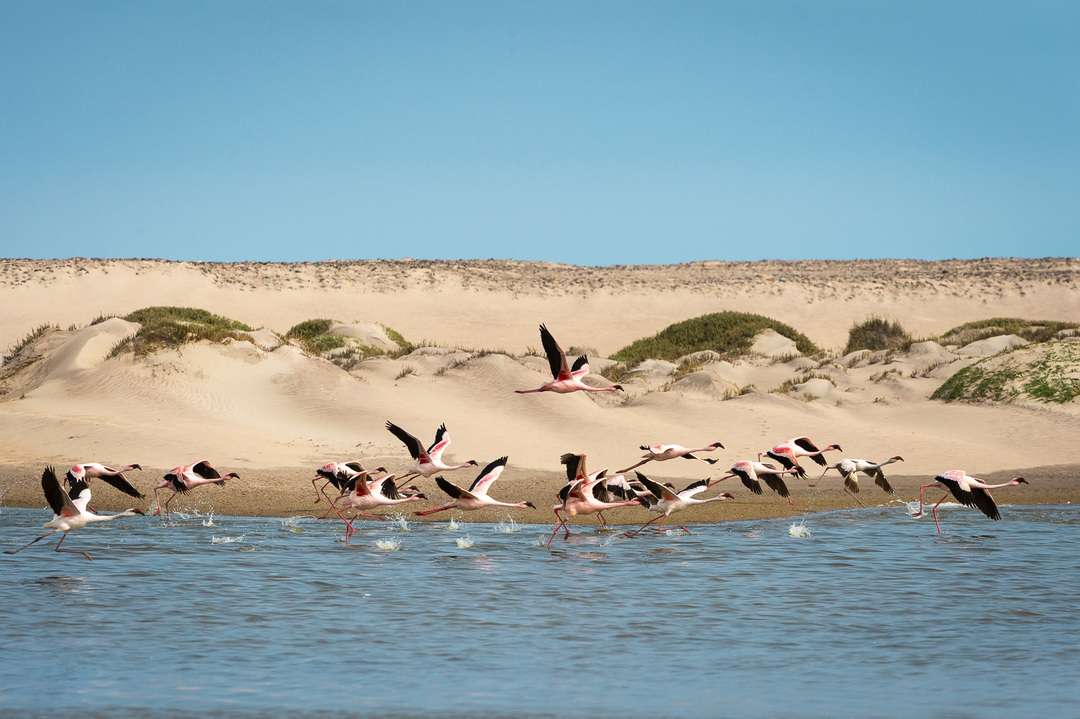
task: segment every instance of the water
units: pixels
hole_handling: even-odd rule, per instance
[[[80,710],[83,716],[271,716],[334,713],[340,716],[584,716],[597,717],[1076,716],[1080,677],[1080,511],[1071,507],[1006,507],[1003,522],[989,522],[971,510],[946,511],[944,536],[936,538],[932,520],[912,520],[900,506],[810,515],[793,537],[791,520],[739,522],[629,538],[592,529],[548,550],[538,543],[544,527],[469,523],[467,545],[444,524],[359,523],[351,547],[340,544],[340,522],[214,516],[211,528],[194,516],[164,527],[158,519],[138,518],[73,533],[65,545],[94,553],[93,563],[37,545],[17,556],[0,555],[0,715],[33,716]],[[7,508],[0,517],[0,546],[11,547],[33,538],[45,512]]]

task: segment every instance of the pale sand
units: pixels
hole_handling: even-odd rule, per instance
[[[135,329],[120,319],[51,335],[35,350],[40,359],[0,375],[0,464],[30,468],[81,461],[136,462],[162,469],[204,458],[245,475],[234,489],[206,490],[220,511],[238,511],[227,497],[248,487],[240,504],[258,513],[303,510],[300,475],[327,461],[357,459],[401,469],[405,450],[382,426],[389,417],[429,442],[437,424],[446,421],[454,438],[452,457],[485,461],[507,453],[511,462],[497,495],[511,499],[520,484],[559,476],[559,454],[586,451],[592,468],[623,468],[636,460],[640,443],[674,442],[693,447],[719,439],[727,446],[716,469],[677,460],[649,467],[661,479],[698,478],[793,436],[808,434],[821,443],[839,442],[846,456],[882,458],[898,453],[908,460],[894,471],[921,478],[954,467],[979,475],[1018,468],[1080,464],[1080,409],[1073,405],[976,406],[928,401],[930,392],[972,358],[929,344],[888,360],[820,368],[832,380],[813,379],[790,395],[768,393],[810,362],[805,359],[712,364],[672,385],[662,369],[627,382],[627,396],[513,395],[512,389],[537,386],[547,370],[543,358],[439,351],[365,362],[349,372],[288,345],[269,352],[243,341],[224,346],[201,343],[143,358],[105,358],[114,343]],[[535,326],[546,321],[564,346],[589,346],[602,355],[673,322],[710,311],[737,309],[760,312],[791,324],[827,348],[838,349],[851,323],[873,313],[898,318],[916,335],[939,332],[965,321],[1003,315],[1080,321],[1080,260],[946,262],[890,262],[703,263],[685,266],[596,269],[508,262],[200,265],[141,261],[0,261],[0,345],[44,322],[84,325],[99,312],[125,313],[154,303],[197,306],[282,333],[295,321],[316,317],[389,324],[414,341],[424,338],[448,345],[519,350],[540,344]],[[748,383],[763,391],[722,402],[724,393]],[[9,501],[36,503],[35,495],[1,487]],[[452,477],[467,486],[473,475],[463,470]],[[259,486],[266,509],[249,501]],[[554,478],[540,495],[549,507]],[[737,487],[740,502],[759,503]],[[404,367],[417,374],[397,379]],[[1041,496],[1034,490],[1009,494]]]
[[[241,472],[241,479],[228,481],[226,487],[202,487],[176,499],[170,508],[176,511],[198,510],[202,514],[281,516],[323,514],[328,510],[325,500],[315,505],[310,470],[295,468],[273,468],[257,469],[227,468]],[[808,480],[786,480],[792,491],[792,504],[767,490],[760,497],[747,491],[734,479],[717,486],[736,495],[733,501],[711,503],[672,515],[667,524],[694,523],[793,516],[809,512],[861,507],[844,489],[835,471],[819,480],[820,472],[810,468]],[[531,500],[538,509],[508,509],[442,513],[424,518],[412,516],[411,512],[448,501],[431,479],[419,479],[413,483],[428,494],[429,502],[410,503],[379,512],[385,515],[407,513],[410,521],[447,522],[451,516],[470,522],[496,522],[511,517],[518,523],[549,523],[553,520],[552,505],[564,479],[558,473],[514,472],[508,470],[495,486],[491,494],[506,501]],[[1018,474],[1027,477],[1031,485],[994,490],[994,496],[1006,515],[1010,504],[1060,504],[1080,502],[1080,465],[1060,465],[986,474],[981,477],[992,482],[1005,482]],[[2,503],[7,506],[44,507],[40,486],[41,466],[0,465],[0,487],[5,488]],[[898,474],[889,478],[897,493],[888,496],[865,478],[860,479],[859,501],[868,507],[886,505],[901,508],[897,501],[918,501],[918,487],[932,478]],[[134,506],[147,509],[150,503],[132,499],[108,486],[94,482],[94,509],[111,512]],[[655,516],[637,507],[607,511],[605,516],[612,524],[640,524]],[[148,467],[144,472],[131,472],[128,479],[147,493],[164,471]],[[576,517],[572,523],[587,526],[596,525],[595,516]],[[463,471],[446,475],[463,483],[468,475]],[[937,502],[943,491],[927,490],[927,498]],[[681,488],[690,479],[678,479],[674,483]]]

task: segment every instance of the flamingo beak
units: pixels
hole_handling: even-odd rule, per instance
[[[140,470],[141,472],[142,468],[141,465],[136,463],[133,463],[132,466],[133,469]]]
[[[534,504],[530,501],[526,501],[525,504],[526,507],[534,509],[536,508]]]
[[[1029,482],[1023,477],[1016,477],[1013,481],[1017,483],[1018,484],[1029,484]]]
[[[614,385],[614,388],[619,391],[625,391],[621,384],[618,384]]]

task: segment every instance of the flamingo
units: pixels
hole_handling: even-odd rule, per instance
[[[519,394],[546,392],[554,392],[563,394],[581,391],[590,392],[604,392],[623,391],[622,385],[617,384],[607,387],[595,387],[585,384],[581,379],[590,372],[587,355],[582,355],[570,366],[566,355],[545,325],[541,323],[540,328],[541,339],[554,380],[542,384],[538,389],[514,390]]]
[[[42,475],[41,482],[42,490],[47,502],[54,513],[54,517],[43,525],[49,531],[23,546],[13,550],[6,550],[6,554],[15,554],[44,539],[57,532],[62,532],[62,536],[56,546],[54,551],[80,554],[88,561],[93,557],[89,553],[79,550],[61,549],[69,531],[80,529],[91,523],[105,522],[125,517],[144,514],[140,510],[132,508],[110,515],[97,514],[87,509],[91,498],[91,492],[85,480],[76,480],[68,492],[64,491],[52,466],[47,466]]]
[[[358,516],[381,520],[386,518],[369,512],[373,509],[415,501],[421,501],[428,498],[421,492],[405,495],[399,492],[392,473],[371,481],[356,481],[354,491],[344,495],[347,507],[356,510]],[[351,536],[355,531],[351,521],[339,514],[346,527],[344,542],[347,544]],[[336,509],[339,498],[331,503]]]
[[[797,474],[799,470],[792,468],[778,468],[771,464],[748,460],[742,460],[735,463],[729,470],[729,474],[715,481],[719,482],[734,477],[738,477],[744,486],[756,495],[762,495],[763,491],[760,482],[764,482],[773,491],[790,502],[790,491],[782,479],[784,474]]]
[[[154,492],[157,508],[154,515],[162,515],[162,506],[159,495],[159,489],[171,488],[173,492],[166,501],[164,505],[164,513],[168,515],[170,502],[179,494],[185,493],[197,487],[209,484],[224,486],[226,480],[240,477],[237,473],[232,472],[222,475],[206,460],[201,460],[190,465],[180,466],[174,468],[164,475],[163,480],[154,488]]]
[[[827,466],[818,479],[824,477],[827,472],[834,469],[839,472],[844,481],[845,489],[854,494],[859,493],[858,474],[862,473],[874,479],[875,484],[888,494],[894,494],[894,490],[883,473],[882,467],[892,463],[904,461],[902,456],[894,456],[884,461],[878,462],[862,459],[845,458],[836,464]]]
[[[416,476],[429,477],[438,473],[455,470],[478,465],[477,460],[471,460],[455,465],[447,465],[442,459],[443,455],[450,444],[451,439],[445,424],[441,424],[436,431],[435,440],[426,450],[418,439],[400,427],[387,420],[385,427],[406,446],[415,463],[415,468],[396,481],[400,482]]]
[[[798,462],[798,457],[806,456],[822,466],[826,466],[828,462],[821,456],[825,452],[834,450],[842,451],[840,445],[836,444],[829,445],[819,450],[809,437],[804,436],[791,439],[774,447],[764,454],[781,464],[785,469],[795,469],[799,477],[806,477],[805,471]],[[761,454],[757,457],[760,461]]]
[[[535,505],[529,501],[511,502],[503,502],[490,497],[488,493],[493,484],[501,475],[508,461],[508,456],[503,456],[491,462],[481,471],[467,490],[461,488],[440,476],[436,477],[436,482],[442,491],[452,498],[452,501],[431,509],[414,512],[415,516],[426,516],[455,508],[465,511],[473,511],[489,507],[528,508],[535,509]]]
[[[570,532],[564,512],[571,517],[581,514],[597,514],[599,519],[606,524],[600,513],[609,509],[644,504],[641,499],[637,498],[615,501],[605,501],[596,495],[596,490],[598,485],[604,482],[605,469],[592,474],[587,474],[585,468],[585,455],[565,454],[559,459],[567,468],[568,476],[573,474],[573,479],[564,486],[558,495],[560,502],[552,507],[557,520],[547,544],[549,546],[561,527],[565,531],[564,539],[569,537]]]
[[[711,486],[708,478],[696,481],[690,484],[682,490],[677,492],[667,485],[658,483],[639,472],[635,472],[638,481],[646,487],[659,501],[647,508],[651,511],[657,512],[658,516],[650,520],[636,530],[626,533],[626,536],[635,536],[655,522],[665,519],[675,512],[680,511],[692,506],[714,502],[734,499],[734,495],[726,492],[721,493],[713,497],[704,499],[697,499],[697,495],[707,490]],[[690,535],[688,527],[682,526],[683,531]]]
[[[84,463],[71,466],[64,477],[69,487],[73,487],[77,482],[97,478],[126,494],[137,499],[143,499],[144,495],[135,487],[127,481],[124,472],[135,470],[142,470],[140,464],[135,463],[126,465],[120,468],[114,468],[98,463]]]
[[[720,460],[713,458],[701,458],[694,456],[695,452],[701,453],[712,452],[718,449],[724,449],[722,442],[717,441],[700,448],[690,449],[677,444],[640,445],[640,449],[645,452],[640,461],[625,469],[619,470],[620,473],[628,472],[651,461],[666,461],[671,459],[680,458],[695,460],[700,460],[709,464],[714,464]]]
[[[932,483],[920,485],[920,499],[919,510],[911,516],[918,518],[923,517],[925,489],[936,487],[946,489],[945,494],[933,506],[931,512],[937,528],[937,533],[941,535],[941,527],[937,510],[941,504],[950,494],[960,503],[970,508],[976,508],[991,520],[1000,520],[1001,516],[996,504],[988,490],[1029,483],[1024,477],[1016,477],[1009,481],[997,484],[989,484],[975,477],[969,475],[963,470],[948,470],[937,475]]]
[[[367,474],[360,462],[356,461],[349,462],[330,462],[315,470],[316,477],[311,480],[313,487],[316,491],[315,505],[320,502],[320,494],[328,501],[332,501],[325,491],[326,486],[333,485],[338,491],[340,495],[353,490],[356,482],[359,477]],[[321,487],[315,487],[320,478],[326,480]],[[374,472],[386,472],[385,467],[376,467]]]

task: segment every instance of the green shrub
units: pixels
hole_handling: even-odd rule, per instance
[[[123,317],[128,321],[140,323],[141,327],[130,343],[136,355],[142,356],[166,348],[177,348],[186,343],[202,340],[221,342],[228,338],[237,339],[248,339],[246,333],[253,330],[248,325],[201,309],[184,307],[157,306],[140,309]],[[124,348],[114,348],[117,354]]]
[[[661,359],[672,361],[691,353],[704,350],[712,350],[729,359],[747,355],[756,335],[763,330],[771,329],[795,342],[798,350],[804,354],[814,354],[818,348],[805,336],[788,325],[765,316],[738,312],[725,311],[705,315],[671,325],[651,337],[640,339],[614,353],[612,358],[631,366],[646,359]]]
[[[965,345],[978,340],[993,336],[1013,334],[1022,337],[1030,342],[1044,342],[1054,338],[1060,330],[1080,328],[1080,324],[1071,322],[1034,320],[1015,318],[993,318],[965,323],[951,329],[939,337],[939,343]]]
[[[6,364],[16,358],[22,351],[25,348],[43,336],[51,330],[60,328],[50,324],[42,324],[32,330],[25,336],[14,344],[3,358],[3,364]]]
[[[871,317],[863,322],[853,325],[849,332],[849,338],[843,354],[865,349],[872,351],[906,349],[912,343],[912,339],[905,329],[897,322],[877,317]]]

